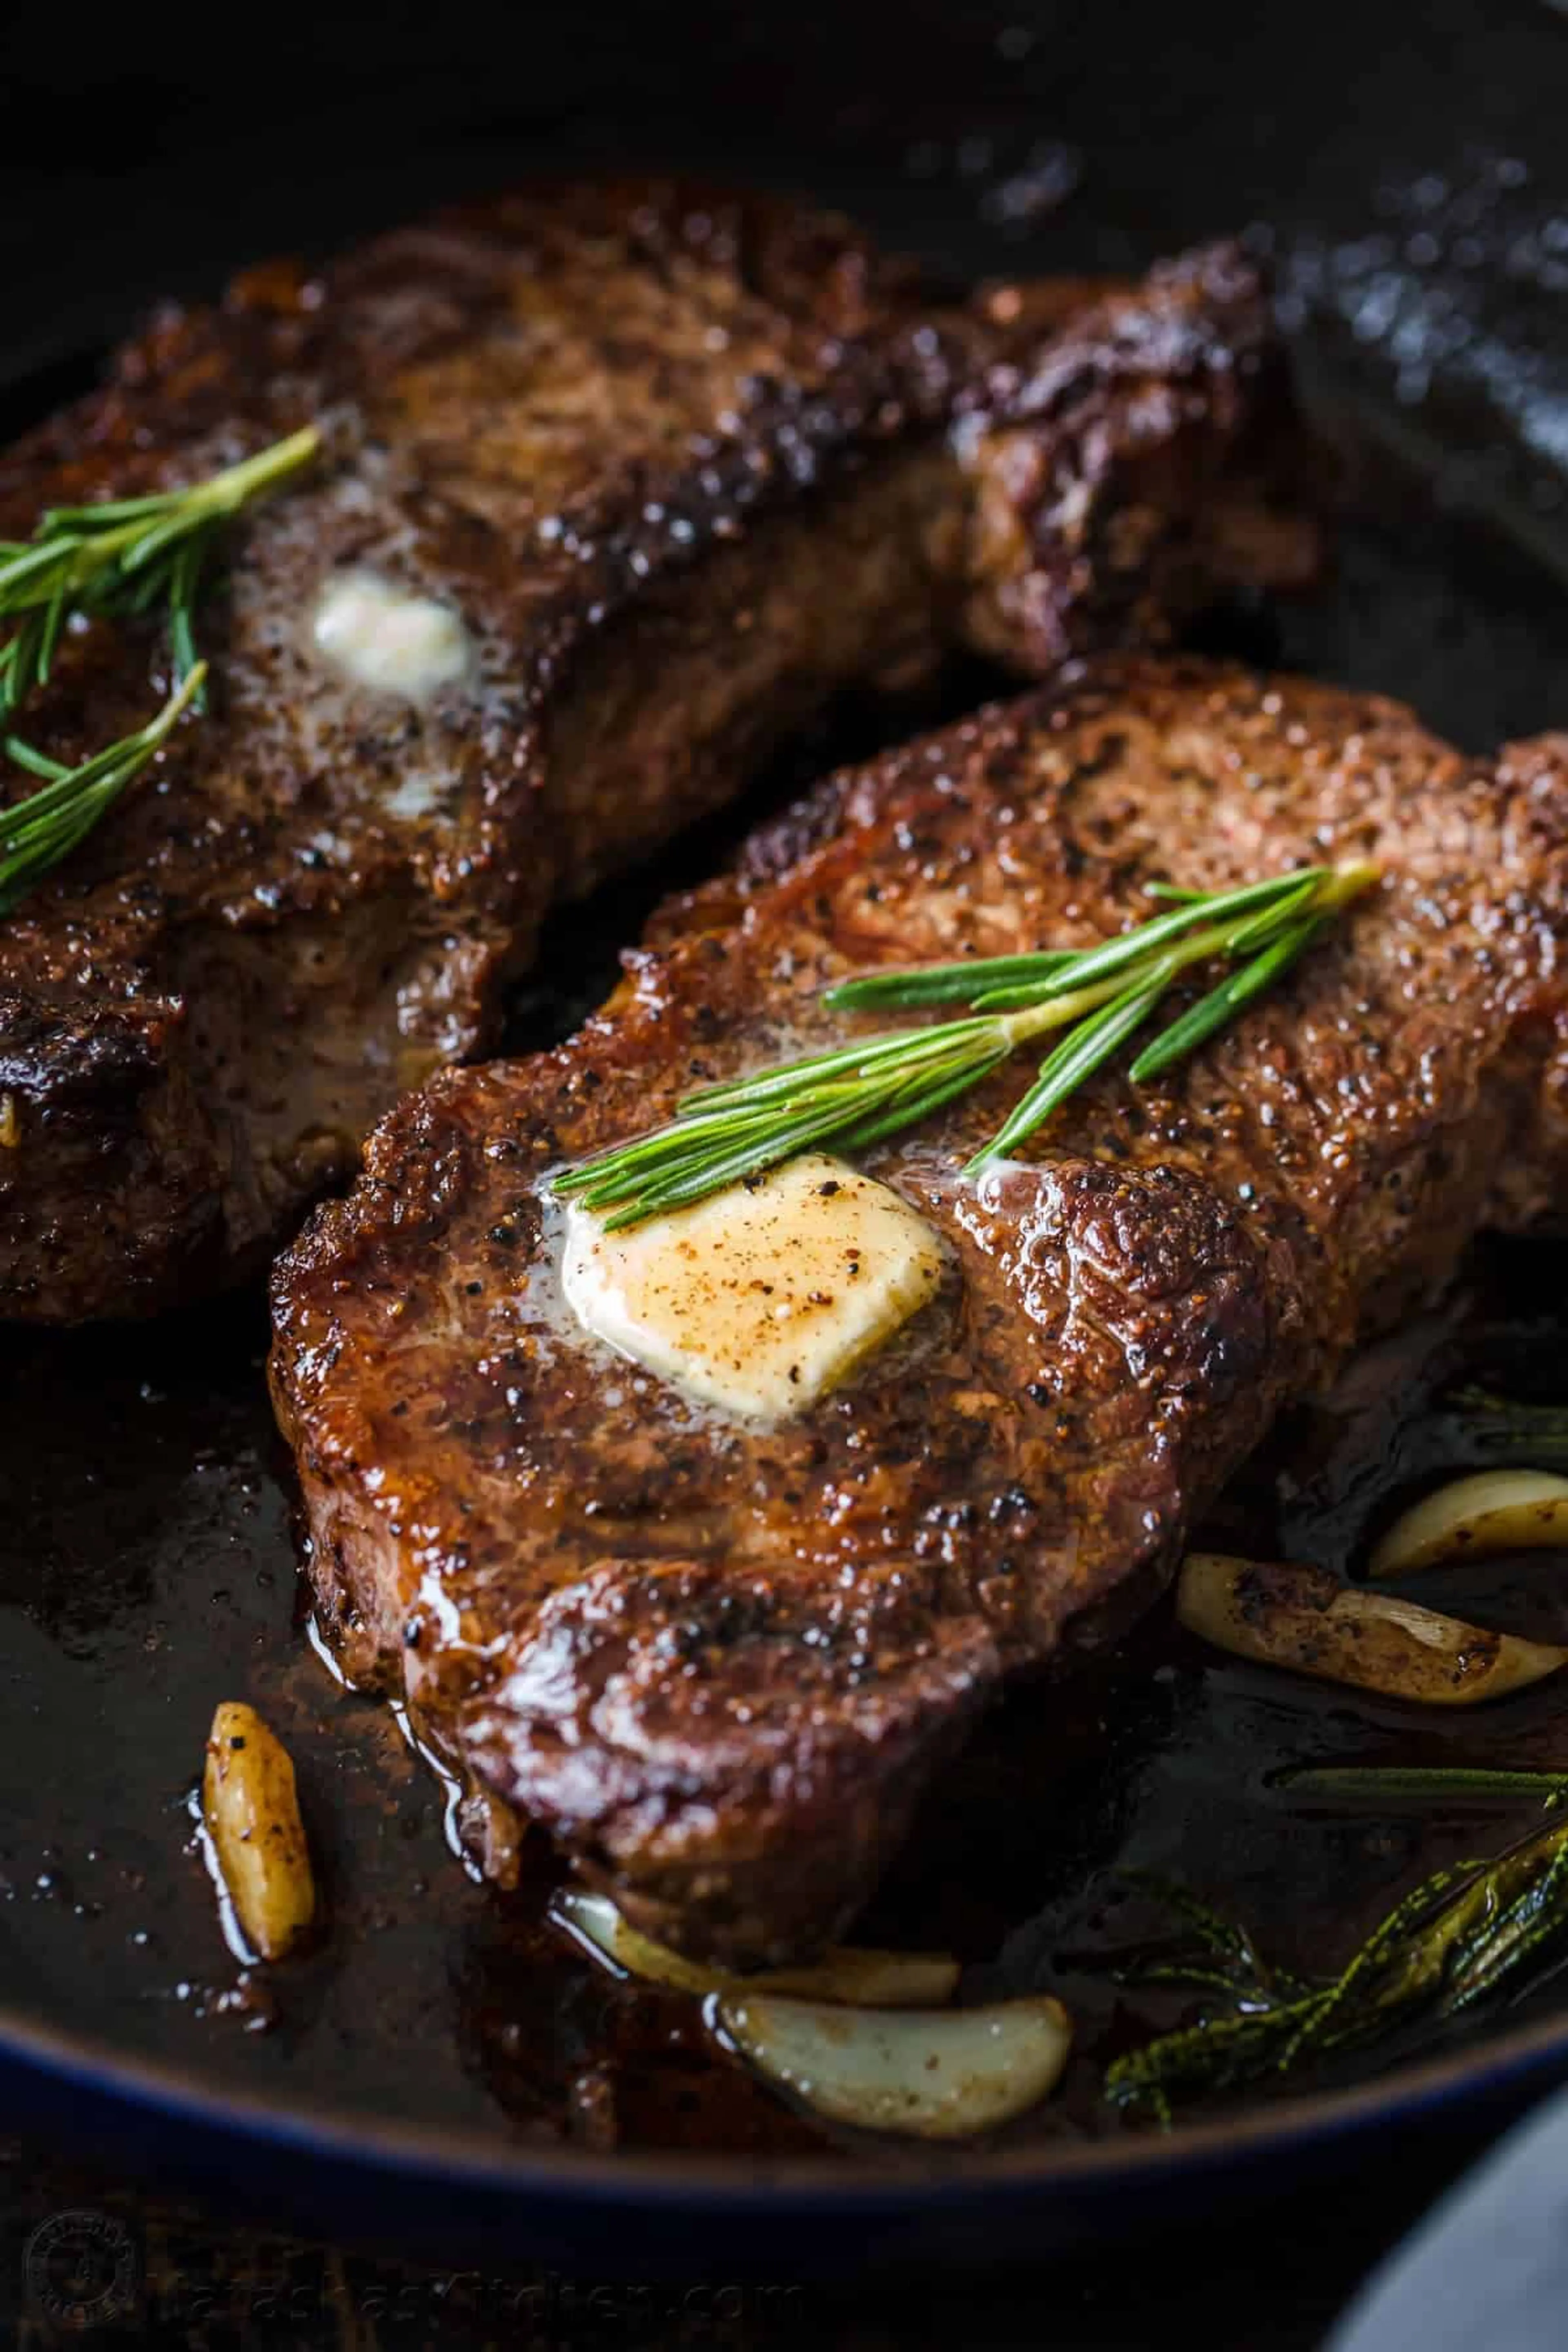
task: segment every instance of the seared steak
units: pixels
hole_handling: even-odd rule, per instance
[[[546,908],[632,862],[741,786],[756,758],[847,680],[905,681],[962,638],[1035,669],[1076,642],[1138,634],[1229,572],[1293,565],[1301,541],[1269,532],[1258,478],[1286,436],[1281,364],[1255,276],[1233,251],[1210,252],[1121,294],[1049,285],[944,305],[836,218],[667,184],[534,191],[378,240],[318,277],[281,265],[242,277],[222,308],[164,319],[121,356],[111,387],[23,443],[0,467],[0,534],[25,536],[46,506],[192,480],[313,418],[329,436],[326,461],[246,527],[200,632],[219,672],[215,715],[189,725],[93,838],[0,929],[0,1315],[56,1319],[152,1310],[254,1265],[311,1193],[354,1165],[363,1134],[407,1087],[491,1040],[501,983],[527,960]],[[316,641],[324,583],[363,574],[461,620],[471,652],[423,702],[348,677]],[[101,625],[68,645],[57,688],[28,718],[44,748],[74,759],[149,718],[167,686],[160,637]]]
[[[695,1952],[774,1961],[841,1931],[868,1894],[931,1773],[1004,1679],[1103,1636],[1174,1564],[1186,1529],[1289,1398],[1330,1379],[1355,1342],[1441,1286],[1479,1225],[1525,1226],[1552,1205],[1568,1168],[1568,738],[1468,762],[1394,704],[1205,666],[1110,659],[1070,667],[1048,688],[837,777],[756,841],[735,872],[669,909],[605,1011],[556,1053],[443,1076],[382,1124],[352,1196],[320,1212],[277,1272],[274,1394],[304,1480],[319,1607],[353,1675],[406,1694],[426,1735],[502,1805],[543,1826],[639,1925]],[[563,1308],[550,1169],[646,1129],[693,1086],[845,1034],[850,1019],[822,1009],[823,985],[873,965],[1089,943],[1147,916],[1153,878],[1220,888],[1303,861],[1369,857],[1385,877],[1279,988],[1189,1063],[1141,1091],[1110,1070],[1068,1104],[1019,1162],[968,1181],[957,1172],[1030,1081],[1028,1056],[868,1164],[944,1237],[950,1276],[895,1345],[806,1413],[773,1429],[724,1418],[589,1339]]]

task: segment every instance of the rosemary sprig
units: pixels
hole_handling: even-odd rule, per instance
[[[1141,1084],[1194,1049],[1285,971],[1337,912],[1377,880],[1377,867],[1300,868],[1229,892],[1193,895],[1161,887],[1171,910],[1089,950],[1056,950],[864,975],[826,992],[827,1004],[850,1011],[968,1004],[967,1017],[873,1037],[693,1093],[669,1124],[561,1173],[555,1190],[578,1196],[614,1230],[695,1202],[809,1149],[861,1150],[914,1125],[979,1083],[1022,1046],[1056,1030],[1064,1033],[1016,1109],[970,1164],[969,1173],[1026,1139],[1145,1023],[1180,975],[1192,965],[1217,961],[1240,965],[1155,1036],[1131,1064],[1131,1080]]]
[[[1116,1981],[1131,1986],[1179,1985],[1215,1990],[1237,2000],[1253,2001],[1260,1998],[1292,1997],[1307,1989],[1304,1982],[1265,1960],[1247,1927],[1218,1913],[1185,1887],[1157,1874],[1131,1870],[1117,1874],[1121,1885],[1141,1893],[1170,1913],[1188,1932],[1188,1941],[1116,1972]]]
[[[317,456],[321,440],[310,425],[198,484],[128,499],[47,509],[27,541],[0,541],[0,619],[16,624],[0,649],[0,728],[5,728],[29,694],[47,682],[67,620],[73,614],[139,615],[163,605],[174,665],[174,692],[163,709],[144,727],[68,771],[12,731],[0,735],[0,748],[14,764],[44,780],[44,789],[0,812],[0,917],[75,847],[160,747],[186,707],[204,709],[207,666],[196,656],[193,613],[218,534],[239,511],[285,482]]]
[[[47,779],[39,791],[0,811],[0,919],[10,914],[30,887],[72,850],[166,741],[184,710],[198,700],[206,672],[206,663],[198,661],[160,711],[145,727],[103,750],[74,770],[67,768],[26,746],[12,745],[13,757],[31,772]]]
[[[1467,1862],[1435,1873],[1394,1906],[1335,1978],[1302,1988],[1259,1967],[1252,1979],[1221,1984],[1202,1958],[1183,1979],[1229,1998],[1231,2010],[1156,2037],[1108,2067],[1102,2088],[1113,2105],[1146,2107],[1168,2124],[1173,2101],[1286,2076],[1307,2063],[1374,2041],[1403,2025],[1453,2017],[1493,1992],[1568,1926],[1568,1824],[1556,1824],[1519,1843],[1496,1859]]]
[[[1546,1811],[1557,1810],[1568,1798],[1568,1772],[1499,1768],[1451,1767],[1305,1766],[1288,1768],[1274,1776],[1274,1784],[1295,1794],[1330,1798],[1362,1798],[1381,1801],[1388,1799],[1444,1798],[1486,1801],[1539,1795]]]
[[[17,622],[0,655],[0,721],[10,718],[31,691],[47,682],[65,621],[73,614],[123,615],[166,605],[176,685],[183,685],[195,665],[193,616],[202,574],[217,533],[234,516],[308,465],[321,449],[320,432],[308,426],[237,464],[187,488],[123,500],[48,509],[27,541],[0,541],[0,618]]]
[[[1445,1402],[1444,1417],[1467,1455],[1528,1465],[1568,1460],[1568,1407],[1523,1402],[1473,1385],[1456,1390]]]

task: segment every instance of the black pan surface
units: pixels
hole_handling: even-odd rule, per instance
[[[443,1792],[383,1708],[337,1687],[310,1643],[295,1578],[288,1486],[261,1386],[264,1312],[250,1295],[141,1330],[8,1339],[1,1361],[0,2041],[29,2105],[58,2129],[136,2128],[150,2161],[178,2167],[221,2142],[225,2166],[280,2183],[279,2144],[373,2221],[411,2190],[465,2175],[519,2231],[554,2244],[608,2202],[665,2226],[742,2208],[759,2230],[803,2211],[959,2215],[974,2242],[1037,2242],[1045,2226],[1120,2228],[1180,2176],[1192,2195],[1263,2147],[1284,2162],[1336,2130],[1568,2065],[1568,2011],[1553,1981],[1369,2093],[1345,2076],[1162,2142],[1131,2134],[1097,2098],[1099,2065],[1150,2019],[1109,1982],[1103,1957],[1126,1934],[1111,1876],[1129,1864],[1177,1874],[1238,1910],[1300,1966],[1328,1959],[1408,1881],[1446,1856],[1505,1843],[1526,1815],[1357,1817],[1292,1804],[1270,1781],[1281,1763],[1331,1758],[1568,1763],[1568,1720],[1551,1685],[1456,1731],[1200,1656],[1159,1615],[1093,1675],[1006,1706],[931,1806],[868,1931],[961,1950],[976,1990],[1058,1987],[1082,2021],[1068,2095],[992,2150],[943,2162],[827,2138],[713,2053],[686,2005],[612,1986],[542,1924],[549,1857],[508,1900],[471,1882],[448,1845]],[[156,289],[201,290],[269,246],[328,246],[446,194],[555,165],[671,163],[836,199],[956,274],[1129,267],[1189,237],[1239,225],[1273,254],[1311,403],[1346,457],[1347,519],[1338,578],[1311,605],[1225,616],[1215,644],[1408,698],[1430,723],[1476,749],[1563,719],[1568,193],[1541,85],[1568,64],[1568,28],[1543,9],[1425,11],[1420,38],[1363,10],[1289,53],[1254,12],[1215,10],[1183,43],[1136,11],[908,12],[849,9],[837,27],[690,13],[678,55],[653,12],[607,11],[593,55],[552,10],[533,20],[524,90],[481,89],[446,27],[427,74],[409,79],[412,16],[389,11],[369,89],[335,30],[279,136],[266,59],[226,140],[208,90],[165,67],[154,105],[165,152],[104,157],[98,178],[41,152],[19,166],[76,257],[62,278],[5,209],[15,289],[3,399],[18,425],[91,373],[94,353]],[[1448,1313],[1401,1343],[1359,1411],[1300,1415],[1226,1508],[1226,1538],[1345,1561],[1387,1499],[1434,1464],[1424,1398],[1433,1381],[1478,1373],[1542,1395],[1565,1392],[1564,1250],[1546,1244],[1482,1250]],[[259,1704],[295,1753],[331,1913],[321,1948],[286,1969],[247,1976],[224,1946],[187,1811],[213,1704],[240,1695]],[[518,1050],[561,1036],[614,980],[615,952],[662,892],[710,868],[734,828],[717,827],[558,929],[511,1019]],[[1561,1562],[1541,1558],[1486,1591],[1489,1617],[1568,1640]],[[755,786],[746,815],[872,739],[868,714],[849,709]],[[463,2234],[451,2197],[419,2202],[441,2246]],[[975,674],[948,682],[944,710],[995,686]],[[20,60],[41,90],[57,66],[42,48]],[[458,12],[504,44],[500,17]]]

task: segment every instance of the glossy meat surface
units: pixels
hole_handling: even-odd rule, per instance
[[[242,277],[221,308],[164,318],[120,355],[113,383],[0,460],[0,535],[25,536],[44,507],[190,481],[312,419],[326,434],[325,460],[237,533],[229,579],[199,616],[218,679],[212,716],[188,724],[96,835],[0,930],[0,1315],[57,1321],[153,1310],[256,1266],[313,1193],[353,1167],[363,1133],[405,1089],[493,1039],[500,988],[528,960],[547,908],[622,867],[741,789],[752,764],[847,683],[906,684],[962,639],[1035,669],[1076,644],[1143,634],[1226,576],[1292,570],[1302,541],[1272,530],[1262,479],[1290,440],[1280,360],[1256,276],[1223,248],[1122,294],[1051,284],[940,299],[836,216],[666,182],[530,190],[382,237],[315,276],[282,264]],[[344,682],[313,646],[310,616],[324,582],[340,568],[366,569],[459,613],[474,646],[473,672],[424,706]],[[26,716],[35,740],[72,760],[143,721],[165,692],[159,635],[98,625],[67,643],[57,684]]]
[[[1184,1533],[1289,1399],[1325,1382],[1356,1343],[1442,1286],[1479,1225],[1531,1226],[1553,1210],[1568,1167],[1568,742],[1555,738],[1476,765],[1434,740],[1398,705],[1203,665],[1110,660],[1070,667],[1049,688],[838,777],[753,843],[733,873],[667,909],[606,1011],[555,1054],[445,1076],[382,1125],[350,1199],[320,1211],[277,1273],[273,1391],[303,1477],[320,1607],[353,1675],[406,1693],[429,1737],[500,1805],[489,1866],[507,1867],[507,1808],[540,1824],[643,1926],[689,1948],[747,1961],[783,1958],[841,1931],[868,1894],[930,1779],[1002,1681],[1104,1637],[1173,1568]],[[1121,1070],[1104,1072],[1013,1162],[971,1182],[957,1171],[1029,1082],[1028,1057],[868,1163],[942,1234],[950,1271],[937,1299],[847,1387],[771,1431],[705,1410],[583,1335],[562,1307],[549,1170],[654,1123],[691,1087],[844,1034],[820,989],[867,966],[1089,942],[1145,916],[1152,879],[1216,888],[1304,860],[1375,858],[1385,877],[1277,990],[1186,1065],[1134,1095]]]

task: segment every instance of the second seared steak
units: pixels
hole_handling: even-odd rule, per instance
[[[1355,1343],[1443,1285],[1479,1225],[1526,1226],[1560,1197],[1568,1169],[1568,739],[1466,761],[1392,703],[1203,666],[1107,661],[838,778],[754,844],[736,873],[670,909],[605,1013],[555,1054],[445,1076],[383,1124],[350,1199],[321,1210],[277,1272],[273,1390],[304,1481],[319,1607],[353,1675],[406,1695],[426,1734],[479,1786],[544,1829],[642,1927],[693,1952],[776,1962],[841,1931],[869,1892],[934,1769],[1004,1679],[1098,1637],[1173,1566],[1185,1531],[1289,1399],[1329,1379]],[[1110,1068],[1070,1101],[1018,1160],[969,1181],[959,1171],[1030,1082],[1029,1057],[866,1163],[940,1233],[951,1274],[899,1343],[802,1415],[772,1429],[725,1418],[584,1336],[563,1307],[550,1171],[658,1122],[690,1087],[844,1035],[822,987],[864,967],[1088,943],[1146,917],[1154,879],[1218,889],[1302,862],[1367,858],[1385,876],[1280,986],[1188,1063],[1139,1091]]]
[[[190,481],[312,420],[328,438],[324,461],[239,531],[226,594],[209,599],[199,632],[218,669],[213,715],[189,723],[91,838],[0,928],[0,1316],[60,1320],[153,1310],[257,1264],[311,1194],[354,1166],[363,1133],[405,1089],[491,1041],[503,982],[527,961],[548,907],[624,868],[741,787],[755,760],[847,682],[908,681],[963,639],[1034,669],[1072,645],[1137,634],[1228,572],[1295,561],[1294,542],[1257,535],[1258,474],[1286,437],[1281,363],[1256,277],[1233,251],[1210,252],[1120,295],[1049,285],[944,304],[836,217],[668,183],[535,189],[379,239],[315,278],[289,266],[251,272],[221,308],[163,321],[121,356],[115,383],[0,460],[0,531],[25,537],[44,508]],[[58,686],[29,715],[29,732],[70,761],[146,720],[167,686],[160,636],[102,625],[65,646]],[[424,699],[345,675],[317,642],[318,599],[339,574],[424,603],[443,631],[441,675]]]

